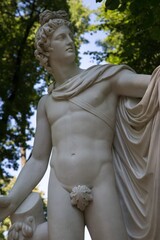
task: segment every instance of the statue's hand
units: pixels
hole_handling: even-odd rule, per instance
[[[35,226],[34,228],[35,221],[34,217],[30,216],[26,218],[24,222],[15,222],[11,227],[9,230],[8,235],[8,240],[21,240],[28,239],[26,240],[32,239],[33,234],[34,230]]]
[[[13,213],[15,209],[13,205],[10,197],[8,196],[1,196],[0,194],[0,222],[1,222],[7,217]]]

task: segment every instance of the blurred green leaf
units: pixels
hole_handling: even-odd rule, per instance
[[[118,8],[119,4],[119,0],[106,0],[105,4],[107,11],[109,9],[110,10],[114,10]]]

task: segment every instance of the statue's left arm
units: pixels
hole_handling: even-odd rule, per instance
[[[115,75],[113,79],[111,79],[112,83],[113,91],[118,95],[133,97],[139,98],[143,97],[144,94],[147,88],[151,78],[151,75],[139,74],[138,74],[127,69],[120,71],[119,73]]]

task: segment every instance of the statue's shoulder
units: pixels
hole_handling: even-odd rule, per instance
[[[113,72],[115,70],[113,69],[119,68],[120,65],[110,64],[111,63],[107,63],[105,64],[101,64],[93,65],[87,69],[87,72],[92,72],[99,73],[100,74],[104,72],[112,69]]]
[[[47,95],[43,95],[40,99],[38,103],[37,111],[38,110],[43,110],[41,109],[45,110],[46,109],[46,105],[49,97],[49,94],[45,94]]]

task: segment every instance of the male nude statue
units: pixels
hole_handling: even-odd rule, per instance
[[[101,79],[96,82],[91,86],[86,84],[87,78],[86,76],[99,78],[99,74],[96,73],[98,66],[92,67],[88,70],[80,69],[75,62],[75,48],[73,40],[73,35],[70,24],[64,11],[53,12],[46,10],[41,15],[41,25],[36,36],[36,56],[40,62],[53,76],[56,81],[54,88],[50,90],[49,94],[42,97],[39,102],[37,112],[37,125],[33,150],[32,155],[30,159],[22,170],[13,188],[10,192],[8,196],[0,197],[0,221],[12,214],[42,178],[46,170],[52,150],[50,165],[51,167],[49,182],[48,199],[48,230],[44,226],[45,239],[54,240],[84,240],[84,227],[86,225],[93,240],[126,240],[128,239],[123,219],[116,187],[114,171],[112,161],[112,147],[114,135],[117,102],[120,95],[126,95],[132,97],[141,98],[144,94],[149,83],[150,79],[150,75],[137,74],[129,68],[122,67],[121,71],[118,70],[116,74],[112,73],[112,69],[108,64],[109,70],[101,71]],[[71,84],[74,79],[83,79],[84,88],[75,95],[73,90],[77,82]],[[61,88],[64,92],[66,87],[65,82],[70,89],[69,97],[66,92],[61,98]],[[87,108],[85,102],[87,102],[89,108],[93,106],[92,113],[83,108]],[[101,119],[96,114],[95,112],[103,113]],[[81,102],[82,107],[78,106],[77,99]],[[111,66],[115,68],[119,66]],[[39,235],[38,239],[42,239]]]

